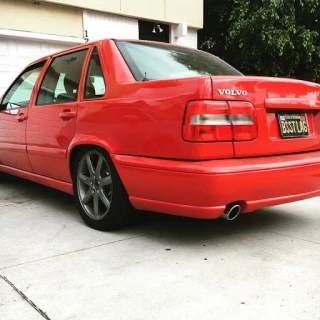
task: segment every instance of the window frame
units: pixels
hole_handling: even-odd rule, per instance
[[[1,97],[0,104],[2,106],[4,100],[8,94],[20,77],[30,69],[34,69],[38,68],[38,66],[42,65],[42,67],[39,74],[31,93],[29,102],[27,106],[17,106],[16,108],[4,109],[0,109],[0,112],[8,110],[12,110],[23,109],[30,107],[32,104],[35,96],[38,90],[38,86],[39,82],[42,78],[43,74],[47,69],[47,64],[50,59],[49,58],[45,58],[45,59],[33,62],[20,72],[18,76],[13,80],[10,86]]]
[[[105,72],[105,67],[104,63],[102,59],[102,54],[101,56],[98,44],[94,44],[91,49],[90,52],[89,58],[88,58],[86,67],[84,81],[83,86],[82,99],[80,100],[84,101],[97,100],[105,99],[105,97],[107,93],[109,87],[107,79]],[[95,49],[97,49],[97,52],[100,63],[100,65],[105,86],[105,91],[103,95],[96,97],[85,98],[85,92],[87,81],[87,79],[89,75],[89,71],[90,61],[92,56]]]
[[[83,102],[95,101],[107,99],[108,97],[109,92],[110,88],[110,84],[107,64],[105,60],[105,55],[103,51],[100,43],[93,43],[89,51],[87,59],[84,65],[85,68],[82,86],[82,91],[80,101]],[[97,48],[99,58],[102,69],[102,73],[104,78],[106,88],[105,93],[103,96],[96,98],[84,98],[85,83],[89,65],[90,59],[94,48]]]
[[[92,50],[92,45],[84,45],[84,46],[73,48],[51,55],[45,67],[44,71],[38,79],[37,91],[34,98],[32,105],[34,107],[39,107],[52,106],[64,104],[70,104],[79,103],[83,94],[84,84],[84,80],[83,78],[86,73],[86,67],[88,63],[88,59],[90,58],[90,54]],[[41,87],[48,70],[55,59],[66,55],[82,51],[87,50],[82,66],[80,75],[80,79],[78,87],[77,96],[75,101],[69,101],[56,103],[40,104],[36,104],[37,102]]]

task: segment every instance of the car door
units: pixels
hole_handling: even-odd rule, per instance
[[[15,81],[3,97],[0,107],[0,164],[31,172],[32,170],[27,154],[26,145],[26,125],[28,117],[28,110],[33,91],[38,78],[46,62],[47,61],[43,61],[26,68]]]
[[[34,173],[59,180],[70,182],[71,180],[67,158],[67,149],[76,132],[76,122],[80,82],[82,78],[84,62],[88,52],[88,47],[80,50],[71,52],[54,57],[51,63],[42,79],[37,98],[34,103],[29,109],[26,139],[28,156]]]

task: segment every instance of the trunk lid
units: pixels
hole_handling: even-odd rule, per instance
[[[256,112],[256,119],[258,127],[258,135],[256,139],[252,141],[238,141],[234,142],[234,153],[236,158],[296,153],[311,151],[320,149],[320,85],[314,83],[296,80],[277,78],[242,76],[229,77],[212,76],[213,96],[213,100],[234,101],[249,101],[254,105]]]

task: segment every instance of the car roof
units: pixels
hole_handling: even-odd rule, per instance
[[[66,53],[69,51],[73,51],[78,49],[85,48],[89,45],[91,46],[97,44],[104,44],[105,42],[116,41],[122,41],[148,43],[153,44],[157,44],[162,43],[160,44],[166,45],[183,48],[186,48],[192,50],[199,51],[199,50],[185,46],[170,43],[166,43],[154,41],[145,40],[131,39],[122,39],[106,38],[108,39],[104,39],[93,41],[91,41],[87,43],[81,44],[62,50],[53,53],[42,57],[30,63],[29,66],[47,59],[53,56],[54,55],[58,55]]]
[[[69,47],[69,48],[57,51],[50,54],[42,57],[32,62],[31,63],[30,65],[40,62],[49,58],[55,55],[59,55],[65,53],[66,53],[69,51],[71,51],[87,47],[88,45],[92,45],[100,43],[103,43],[107,41],[109,41],[112,39],[102,39],[104,40],[99,40],[86,43],[73,46]]]

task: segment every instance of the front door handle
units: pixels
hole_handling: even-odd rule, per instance
[[[16,117],[16,119],[20,122],[25,121],[23,120],[27,120],[27,115],[26,115],[23,113],[19,113]]]
[[[77,112],[76,111],[72,111],[68,109],[66,110],[65,110],[59,114],[59,117],[66,120],[68,119],[75,118],[77,114]]]

